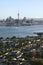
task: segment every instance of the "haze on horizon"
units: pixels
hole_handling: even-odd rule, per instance
[[[20,14],[20,18],[26,17],[29,18],[43,18],[43,0],[0,0],[0,19],[5,19],[10,16],[14,18],[17,18],[18,10]]]

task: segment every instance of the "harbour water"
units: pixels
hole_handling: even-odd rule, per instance
[[[3,38],[15,36],[17,37],[21,37],[32,36],[37,35],[33,33],[36,32],[43,32],[43,25],[33,25],[31,26],[17,26],[19,27],[12,26],[14,27],[10,26],[12,27],[8,26],[10,27],[0,26],[0,37],[5,37]]]

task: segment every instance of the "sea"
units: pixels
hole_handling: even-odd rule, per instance
[[[32,36],[36,36],[38,35],[33,33],[39,32],[43,32],[43,25],[32,25],[30,26],[0,26],[0,37],[6,38],[7,37],[14,37],[12,36],[21,37]]]

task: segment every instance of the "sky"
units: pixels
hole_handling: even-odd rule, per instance
[[[15,18],[19,18],[18,17],[17,15],[19,11],[20,17],[21,18],[25,17],[30,18],[43,18],[43,0],[0,0],[0,19],[5,19],[10,16],[15,19]]]

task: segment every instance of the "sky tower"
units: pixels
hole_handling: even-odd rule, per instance
[[[19,11],[18,13],[18,21],[19,19]]]
[[[19,11],[18,14],[18,25],[20,25],[19,18]]]

